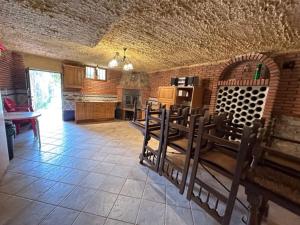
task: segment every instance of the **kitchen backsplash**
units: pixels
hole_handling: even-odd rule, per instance
[[[99,95],[87,94],[83,94],[79,92],[63,92],[63,110],[74,110],[76,101],[117,101],[117,96],[115,95]]]

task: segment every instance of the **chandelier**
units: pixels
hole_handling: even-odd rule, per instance
[[[6,49],[0,42],[0,57],[3,50],[4,52]]]
[[[123,70],[125,71],[129,71],[133,70],[133,65],[130,61],[126,55],[127,48],[123,48],[124,54],[123,52],[123,57],[120,56],[119,52],[116,52],[115,55],[112,60],[109,61],[108,66],[110,68],[115,68],[121,66],[123,66]]]

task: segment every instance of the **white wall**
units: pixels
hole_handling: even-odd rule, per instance
[[[5,125],[3,115],[3,110],[2,101],[0,101],[0,178],[1,178],[6,170],[7,167],[9,163],[8,153],[7,146],[6,133],[5,129]]]

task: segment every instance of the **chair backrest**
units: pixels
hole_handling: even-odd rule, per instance
[[[214,116],[208,124],[204,116],[199,118],[194,160],[201,162],[205,162],[205,168],[209,168],[230,178],[232,181],[230,188],[228,197],[226,197],[214,187],[199,180],[197,181],[200,186],[200,193],[199,197],[193,197],[196,202],[223,225],[228,225],[230,220],[237,194],[239,185],[241,180],[252,160],[252,151],[258,139],[258,133],[260,125],[259,123],[255,124],[251,127],[246,126],[242,128],[234,126],[233,127],[231,121],[232,119],[230,114],[220,114]],[[216,198],[219,203],[219,199],[227,204],[223,216],[217,213],[218,202],[213,210],[208,204],[211,193]],[[195,179],[197,172],[198,164],[194,164],[191,179],[191,180],[188,192],[188,198],[191,198],[194,189]],[[214,157],[219,157],[223,160],[210,161],[205,158],[206,154],[211,150],[222,154],[215,154]],[[206,202],[201,200],[201,193],[202,187],[209,193]],[[236,161],[235,166],[231,160],[226,161],[223,155],[226,154]],[[239,141],[234,141],[230,139],[239,137]],[[227,168],[234,166],[233,170],[227,170]],[[238,135],[233,134],[238,132]]]
[[[199,123],[199,127],[197,137],[197,146],[203,145],[203,142],[208,142],[207,148],[217,147],[221,147],[225,151],[229,151],[233,154],[238,156],[241,152],[246,154],[242,158],[247,161],[252,161],[252,150],[257,142],[258,134],[261,127],[263,126],[260,120],[254,121],[252,127],[245,126],[241,127],[243,128],[235,126],[231,121],[231,116],[225,113],[219,115],[215,115],[211,123],[205,126],[204,117],[200,118]],[[262,132],[258,135],[262,136]]]
[[[7,112],[15,112],[16,110],[16,105],[15,101],[10,98],[6,97],[5,97],[3,101],[4,103],[4,107]]]

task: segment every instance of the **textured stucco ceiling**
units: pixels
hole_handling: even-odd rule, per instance
[[[128,55],[137,70],[152,71],[187,65],[198,64],[227,59],[233,56],[250,52],[270,52],[275,53],[300,49],[300,0],[176,0],[75,0],[71,1],[63,0],[0,0],[0,38],[9,49],[56,58],[80,61],[84,63],[94,63],[106,66],[116,51],[122,51],[123,46],[128,48]]]

